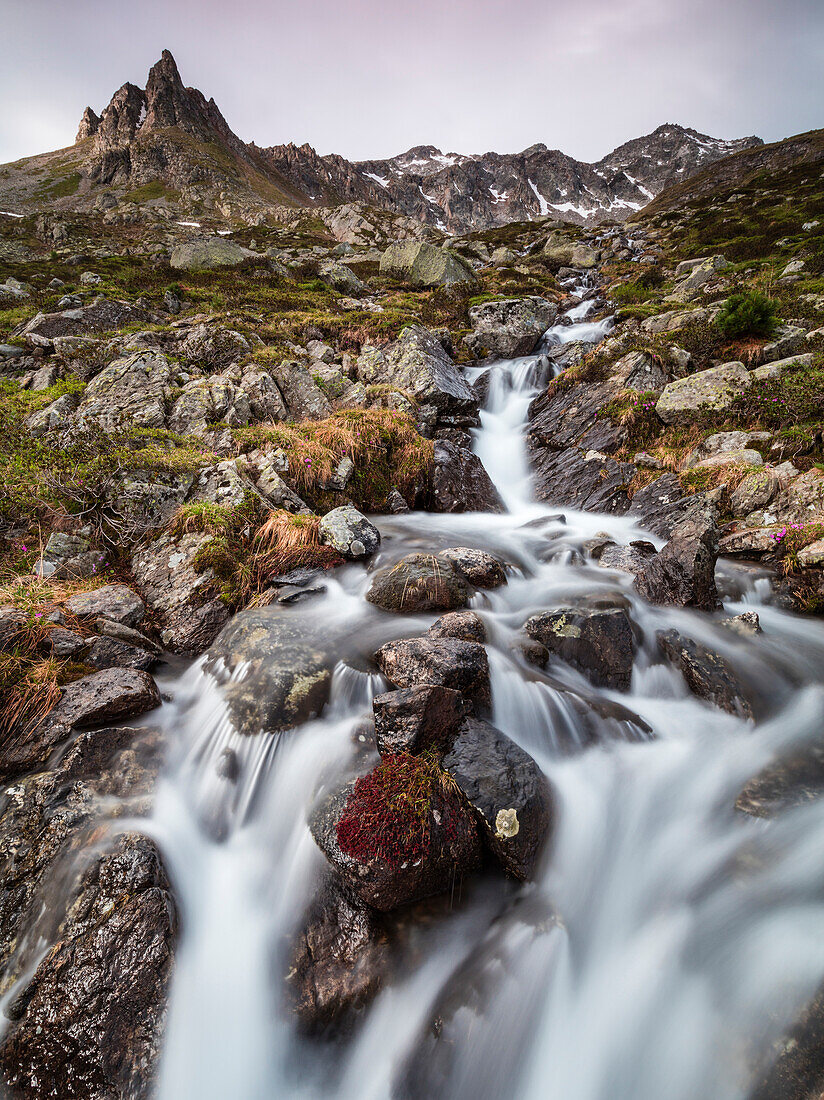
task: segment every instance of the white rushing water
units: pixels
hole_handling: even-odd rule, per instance
[[[824,722],[824,626],[763,606],[765,588],[728,568],[728,614],[759,604],[765,633],[741,640],[708,616],[647,606],[634,592],[628,576],[601,569],[580,554],[583,540],[606,528],[621,542],[641,534],[629,518],[566,512],[564,519],[531,496],[524,433],[528,408],[553,369],[543,354],[493,365],[475,447],[510,510],[504,515],[382,517],[383,561],[417,549],[474,544],[514,564],[507,586],[475,597],[474,606],[488,629],[495,723],[534,756],[553,783],[555,831],[536,884],[479,883],[451,916],[420,930],[417,954],[363,1015],[361,1027],[346,1041],[311,1044],[299,1037],[282,992],[290,940],[324,864],[305,823],[320,780],[353,757],[353,732],[383,683],[362,661],[389,637],[419,632],[435,617],[391,618],[366,603],[367,571],[348,566],[313,603],[268,612],[344,630],[330,703],[321,719],[281,735],[244,736],[234,730],[225,691],[199,663],[170,685],[177,700],[164,710],[178,747],[160,789],[150,829],[162,847],[180,900],[183,932],[174,976],[159,1093],[161,1100],[257,1100],[265,1098],[521,1100],[741,1100],[749,1094],[750,1067],[816,987],[824,971],[823,802],[802,807],[768,823],[739,814],[733,805],[742,785],[784,747],[815,737]],[[598,690],[558,661],[544,674],[521,661],[508,644],[529,613],[616,592],[626,599],[641,638],[630,692]],[[655,659],[655,630],[674,624],[713,644],[762,695],[768,717],[756,727],[695,699],[675,672]],[[586,321],[593,305],[585,300],[545,336],[545,345],[605,336],[611,321]],[[444,1015],[446,1044],[422,1036],[446,989],[459,1006]],[[646,734],[609,709],[622,704],[649,724]],[[231,782],[219,764],[234,752],[238,778]],[[574,699],[599,705],[587,726]]]

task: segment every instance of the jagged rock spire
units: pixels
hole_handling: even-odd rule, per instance
[[[75,141],[79,142],[97,133],[100,123],[100,119],[90,106],[87,106],[82,117]]]

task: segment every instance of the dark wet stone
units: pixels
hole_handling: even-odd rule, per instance
[[[376,696],[373,700],[375,723],[375,740],[380,754],[404,752],[417,753],[430,746],[448,746],[467,710],[461,693],[441,686],[421,685]]]
[[[443,758],[442,766],[455,780],[478,816],[484,842],[504,869],[519,880],[532,877],[548,837],[552,819],[552,802],[549,784],[535,761],[506,735],[488,723],[469,716],[461,726],[449,750]]]
[[[433,638],[424,637],[389,642],[376,653],[375,658],[379,668],[390,682],[401,689],[422,685],[445,686],[461,692],[466,698],[483,705],[489,705],[490,699],[489,666],[486,651],[481,644],[450,638]]]
[[[690,690],[697,696],[710,702],[724,710],[739,717],[751,719],[754,715],[744,687],[729,664],[717,653],[672,629],[657,632],[658,642],[666,656],[681,672]]]
[[[580,610],[564,608],[531,617],[525,624],[527,634],[565,661],[582,671],[594,684],[620,690],[627,690],[630,684],[635,650],[631,619],[623,608],[609,608],[598,610]]]
[[[452,547],[438,553],[438,558],[446,560],[471,584],[475,587],[491,589],[506,584],[506,577],[500,561],[485,551],[467,547]]]
[[[486,630],[482,621],[476,613],[470,610],[452,611],[439,617],[427,631],[428,636],[436,638],[454,638],[482,643],[486,641]]]
[[[714,521],[702,515],[690,515],[673,529],[671,538],[659,553],[645,559],[642,570],[636,574],[635,585],[638,592],[651,603],[714,610],[719,602],[715,579],[715,567],[718,551],[718,531]]]

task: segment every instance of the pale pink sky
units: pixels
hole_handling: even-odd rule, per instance
[[[81,0],[2,0],[3,63],[0,67],[0,163],[71,143],[86,104],[100,111],[125,80],[144,86],[148,69],[166,47],[174,53],[185,82],[214,97],[235,132],[262,145],[308,141],[322,153],[337,152],[353,159],[390,156],[417,144],[434,144],[449,152],[516,151],[538,141],[586,160],[597,160],[618,144],[666,122],[678,122],[723,138],[755,133],[769,140],[824,125],[824,0],[405,0]]]

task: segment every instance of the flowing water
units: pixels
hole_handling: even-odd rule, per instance
[[[320,719],[282,735],[244,736],[234,729],[225,691],[200,663],[160,684],[175,696],[162,712],[176,746],[147,827],[162,846],[180,900],[183,932],[175,970],[160,1086],[160,1100],[258,1100],[277,1097],[386,1100],[392,1095],[470,1100],[730,1100],[747,1097],[750,1069],[824,975],[824,803],[811,803],[769,822],[742,815],[733,806],[741,786],[784,748],[820,735],[824,715],[824,626],[767,606],[768,584],[731,565],[718,570],[727,614],[758,609],[764,634],[741,639],[711,616],[647,605],[634,593],[629,576],[599,568],[581,552],[583,540],[606,528],[619,542],[643,535],[629,518],[564,512],[531,497],[524,434],[529,404],[554,369],[545,354],[494,364],[475,447],[508,507],[506,515],[412,515],[382,518],[379,566],[414,550],[467,544],[494,552],[512,565],[507,586],[473,598],[488,631],[495,723],[536,758],[554,786],[555,829],[537,882],[523,886],[497,881],[476,883],[453,912],[421,928],[407,968],[376,998],[349,1042],[325,1044],[299,1038],[282,994],[290,939],[325,862],[307,831],[306,814],[325,778],[351,763],[358,745],[357,725],[384,684],[367,659],[384,640],[421,631],[436,616],[401,618],[384,614],[364,600],[369,575],[363,566],[346,566],[310,603],[264,611],[339,635],[331,701]],[[630,692],[598,690],[560,661],[540,673],[511,646],[526,617],[538,610],[617,593],[627,600],[641,636]],[[700,702],[656,655],[655,631],[679,626],[724,654],[753,692],[761,719],[756,726]],[[593,303],[583,300],[543,343],[601,339],[611,321],[587,321]],[[446,1044],[420,1046],[422,1031],[447,992],[454,1010],[444,1012]],[[238,775],[232,782],[219,765],[229,749],[237,753]]]

